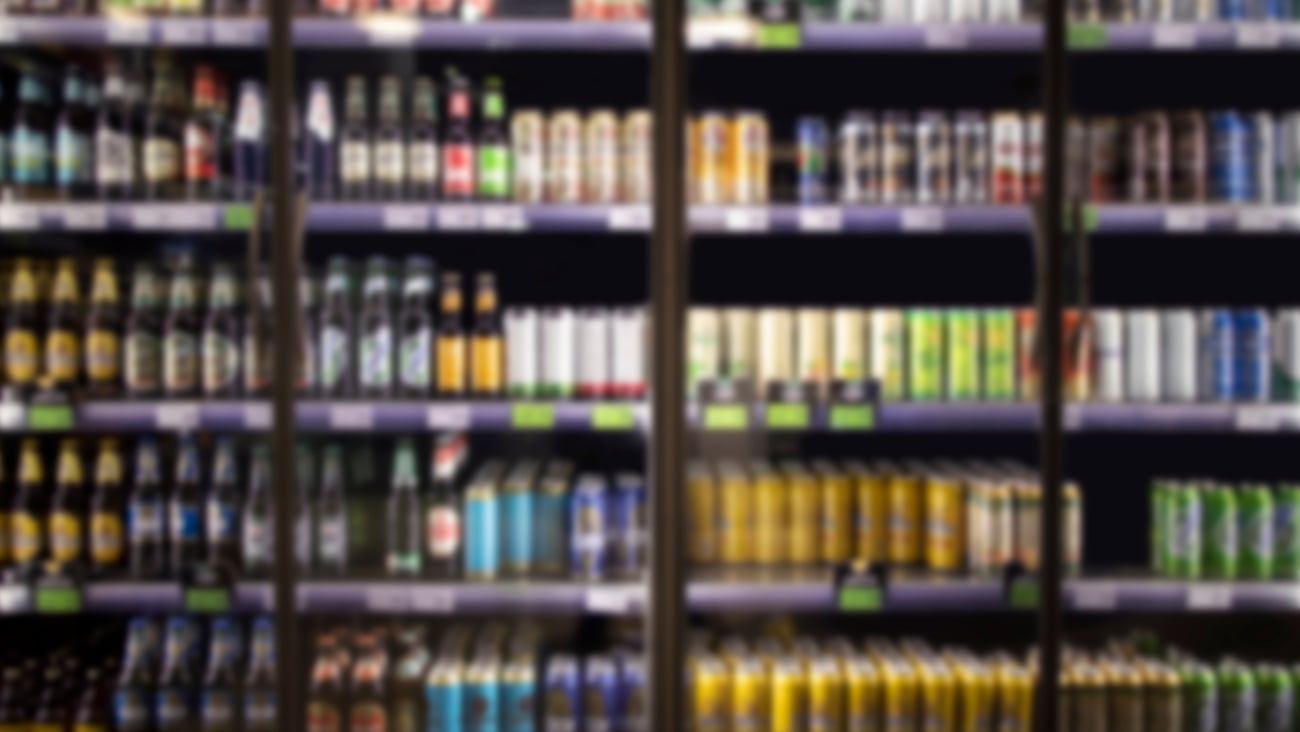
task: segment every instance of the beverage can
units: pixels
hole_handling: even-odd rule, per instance
[[[690,705],[690,715],[691,729],[718,732],[727,728],[729,692],[729,677],[726,666],[715,655],[695,655],[689,661]]]
[[[872,113],[854,110],[850,112],[841,124],[839,137],[840,197],[842,203],[870,203],[878,200],[880,183],[879,178],[879,127]]]
[[[1271,325],[1268,312],[1262,308],[1244,308],[1236,311],[1234,317],[1234,331],[1235,353],[1234,369],[1235,385],[1234,391],[1237,402],[1265,402],[1270,400],[1272,351],[1271,342]]]
[[[1159,312],[1152,309],[1134,309],[1125,312],[1125,343],[1126,369],[1125,392],[1128,400],[1136,402],[1158,402],[1161,397],[1161,345]]]
[[[537,482],[540,465],[533,461],[522,461],[514,466],[506,478],[503,486],[501,500],[503,515],[504,571],[516,577],[532,575],[536,561],[537,539],[535,533],[534,512],[536,508]]]
[[[1203,541],[1201,533],[1203,524],[1200,488],[1194,484],[1170,485],[1168,531],[1168,540],[1170,544],[1168,555],[1169,566],[1167,570],[1172,576],[1187,579],[1198,579],[1202,571]]]
[[[850,383],[863,381],[867,376],[867,314],[865,310],[854,308],[837,308],[832,311],[831,366],[831,379],[836,382]]]
[[[621,161],[618,120],[613,110],[597,109],[589,114],[584,126],[582,158],[584,167],[584,201],[591,203],[614,203],[620,200],[619,184],[621,176],[620,165]]]
[[[952,155],[949,123],[946,114],[937,110],[923,110],[918,115],[914,133],[915,187],[915,202],[922,204],[947,203],[952,197]]]
[[[1249,114],[1251,154],[1251,162],[1253,177],[1251,188],[1251,201],[1260,204],[1271,204],[1277,202],[1275,159],[1275,124],[1272,114],[1266,111],[1256,111]]]
[[[608,487],[604,478],[596,474],[584,474],[577,477],[571,497],[570,522],[571,569],[575,577],[586,580],[603,580],[609,569],[610,520]]]
[[[710,465],[703,462],[692,462],[687,469],[688,516],[687,521],[689,532],[688,558],[693,564],[708,564],[718,560],[718,534],[717,527],[719,522],[718,491],[715,475]]]
[[[945,387],[948,399],[960,401],[974,401],[980,399],[982,378],[981,365],[980,311],[969,307],[946,310],[946,326],[947,350]]]
[[[582,668],[580,660],[574,656],[566,654],[553,654],[546,658],[544,676],[544,699],[540,702],[542,722],[546,730],[579,730],[582,716],[583,704]],[[455,729],[455,727],[447,727],[443,729]]]
[[[829,201],[828,181],[829,169],[829,132],[825,121],[819,117],[803,116],[796,121],[796,137],[797,153],[796,170],[797,202],[804,204],[816,204]]]
[[[920,476],[914,472],[915,466],[908,465],[887,477],[887,486],[889,505],[889,559],[891,563],[906,566],[915,566],[922,561],[923,515],[924,500]]]
[[[612,350],[611,359],[612,393],[615,398],[638,399],[644,396],[646,389],[646,321],[644,308],[634,306],[613,308],[610,314],[612,329]]]
[[[1286,484],[1279,487],[1275,495],[1274,516],[1274,552],[1275,576],[1279,579],[1300,579],[1300,487],[1295,484]]]
[[[807,724],[805,728],[808,732],[841,732],[844,728],[845,676],[841,665],[836,659],[819,654],[807,666]]]
[[[542,113],[534,109],[519,109],[511,117],[512,173],[512,184],[514,199],[517,203],[538,204],[544,202],[546,181],[545,141],[545,121]]]
[[[465,534],[465,574],[467,578],[478,580],[491,580],[499,576],[502,566],[502,541],[500,485],[504,472],[504,464],[494,460],[483,465],[465,489],[464,510],[466,523]]]
[[[1207,486],[1202,495],[1204,528],[1202,533],[1204,545],[1203,567],[1205,576],[1214,579],[1235,579],[1238,575],[1239,533],[1237,498],[1236,492],[1229,486]]]
[[[908,398],[913,401],[937,401],[943,399],[944,337],[943,310],[928,308],[914,308],[906,311],[907,331],[906,337],[907,345]]]
[[[831,363],[829,314],[827,310],[819,308],[802,308],[797,311],[796,344],[796,378],[803,386],[811,388],[820,398],[824,398],[827,391]]]
[[[610,370],[612,355],[611,323],[608,309],[590,307],[580,309],[578,313],[577,340],[578,353],[577,362],[577,393],[580,398],[593,399],[605,398],[613,393]]]
[[[991,119],[992,141],[992,202],[996,204],[1014,204],[1023,203],[1025,199],[1026,145],[1025,125],[1020,114],[1016,112],[1000,111],[993,114]]]
[[[1010,401],[1016,398],[1017,389],[1016,368],[1016,326],[1014,312],[1006,308],[986,308],[979,312],[982,334],[982,351],[983,361],[981,370],[983,379],[982,392],[984,399],[994,401]]]
[[[1239,576],[1244,579],[1268,579],[1273,576],[1274,524],[1272,491],[1265,485],[1245,485],[1238,492],[1239,550]]]
[[[728,147],[731,160],[728,167],[731,179],[732,202],[740,204],[759,205],[768,203],[769,147],[769,130],[766,118],[761,112],[753,110],[742,110],[737,112],[731,126],[732,139]]]
[[[1249,203],[1253,198],[1254,175],[1250,125],[1240,113],[1234,110],[1225,110],[1210,113],[1209,120],[1211,151],[1209,170],[1214,200],[1226,203]]]
[[[1066,482],[1062,489],[1062,503],[1063,567],[1068,574],[1076,575],[1081,571],[1083,554],[1083,505],[1080,487],[1075,482]]]
[[[1235,397],[1236,375],[1236,323],[1234,313],[1228,308],[1213,308],[1201,312],[1198,319],[1198,363],[1197,368],[1200,384],[1200,399],[1208,401],[1232,401]]]
[[[848,475],[830,461],[816,461],[813,466],[819,485],[820,520],[819,535],[819,559],[824,563],[841,563],[849,560],[851,556],[853,534],[852,517],[852,497],[851,482]]]
[[[717,529],[720,559],[723,564],[736,565],[748,563],[752,558],[754,540],[752,531],[754,527],[753,505],[749,478],[740,465],[733,462],[724,462],[718,466],[719,505]]]
[[[879,199],[881,203],[892,204],[907,203],[913,200],[914,188],[914,153],[915,129],[909,114],[900,110],[887,110],[881,115],[879,151],[880,164]]]
[[[648,110],[638,109],[627,113],[624,119],[621,132],[623,162],[621,168],[623,179],[620,189],[625,202],[634,203],[650,203],[652,196],[652,118]]]
[[[694,181],[697,203],[714,205],[729,203],[731,198],[728,182],[727,166],[728,162],[729,124],[725,114],[719,110],[706,110],[700,114],[695,124],[694,167]]]
[[[954,572],[964,567],[964,531],[966,527],[963,514],[964,502],[964,486],[955,474],[935,473],[926,477],[924,485],[925,497],[924,513],[925,519],[925,564],[928,569],[940,572]]]
[[[881,399],[887,401],[900,401],[907,397],[907,367],[906,332],[904,310],[877,308],[871,311],[869,330],[870,342],[871,376],[879,382]]]
[[[768,722],[770,732],[804,732],[809,707],[808,680],[802,665],[796,659],[787,657],[775,660],[770,673],[770,710]]]
[[[569,532],[568,528],[570,493],[574,465],[564,461],[551,461],[542,473],[535,500],[534,532],[536,537],[535,560],[536,571],[539,576],[557,577],[563,575],[568,563]]]
[[[777,565],[787,560],[786,531],[790,521],[786,486],[780,475],[765,462],[757,461],[751,464],[749,471],[752,477],[754,537],[754,562],[766,566]]]
[[[573,397],[577,384],[577,347],[576,343],[577,319],[574,309],[567,307],[548,307],[541,310],[541,360],[539,396],[562,399]]]
[[[797,564],[811,564],[816,562],[819,555],[820,515],[819,490],[814,476],[804,465],[794,462],[788,462],[781,465],[788,490],[789,527],[787,537],[787,556],[790,562]]]
[[[507,372],[507,392],[513,398],[532,398],[538,394],[540,383],[539,362],[540,352],[539,339],[540,323],[538,309],[530,307],[507,307],[503,317],[506,342]]]
[[[1208,176],[1210,168],[1205,115],[1199,111],[1174,112],[1171,117],[1172,169],[1172,199],[1179,202],[1199,202],[1207,200]]]
[[[696,394],[702,385],[717,382],[721,376],[722,348],[722,319],[721,310],[714,308],[693,307],[688,310],[687,317],[688,358],[686,371],[688,390],[690,394]]]
[[[989,201],[990,152],[989,131],[983,113],[970,110],[962,110],[957,113],[953,131],[953,201],[960,204],[981,204]],[[960,6],[968,4],[963,0],[956,0],[955,5]]]
[[[1198,364],[1198,323],[1196,313],[1190,309],[1163,310],[1160,315],[1162,390],[1165,402],[1192,402],[1197,400],[1199,383],[1196,368]]]
[[[583,132],[581,118],[575,109],[560,109],[551,114],[546,126],[546,147],[545,151],[547,191],[546,200],[551,203],[580,203],[583,199]]]
[[[1124,329],[1122,312],[1116,309],[1093,309],[1092,314],[1096,346],[1094,364],[1095,371],[1094,386],[1094,396],[1099,401],[1113,403],[1123,402],[1125,398],[1124,378],[1125,373]]]
[[[853,481],[853,494],[854,559],[866,562],[885,562],[888,554],[888,528],[889,506],[886,484],[882,476],[862,463],[854,462],[846,467]]]
[[[1284,308],[1277,311],[1274,321],[1273,334],[1273,346],[1274,354],[1272,374],[1272,393],[1275,400],[1293,402],[1300,401],[1300,308]]]
[[[620,686],[619,669],[614,658],[600,653],[586,656],[583,666],[583,687],[581,715],[586,730],[616,730],[620,722],[621,706],[619,695]]]
[[[757,344],[756,383],[763,393],[767,393],[776,388],[783,387],[795,377],[794,313],[790,310],[774,308],[761,308],[757,314],[757,327],[756,340]]]
[[[1035,401],[1038,397],[1041,374],[1041,348],[1037,341],[1037,312],[1032,308],[1019,308],[1014,311],[1016,326],[1016,367],[1018,375],[1018,393],[1021,401]]]

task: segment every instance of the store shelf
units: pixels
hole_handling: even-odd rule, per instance
[[[248,229],[252,220],[252,208],[250,204],[234,202],[213,203],[171,202],[130,202],[105,204],[101,202],[50,202],[42,203],[6,202],[0,209],[0,231],[68,231],[91,232],[95,231],[130,232],[198,232],[243,231]]]
[[[618,615],[642,611],[645,606],[645,585],[635,583],[517,582],[506,581],[477,583],[459,582],[440,583],[415,581],[362,582],[340,581],[303,582],[299,585],[298,608],[305,613],[363,612],[433,614],[488,612],[566,614],[582,613]]]
[[[1300,582],[1274,581],[1249,581],[1227,582],[1199,581],[1195,582],[1155,579],[1077,579],[1067,581],[1064,588],[1064,606],[1071,611],[1084,612],[1141,611],[1160,612],[1206,612],[1291,611],[1300,609]]]
[[[78,590],[80,612],[125,613],[160,613],[183,612],[188,609],[185,589],[177,582],[121,581],[90,582]],[[244,612],[266,612],[271,610],[274,601],[271,582],[241,582],[236,585],[230,595],[230,610]],[[35,612],[56,612],[39,610],[35,597],[39,591],[26,584],[0,584],[0,614],[23,614]]]
[[[262,48],[267,43],[268,35],[265,21],[252,18],[157,18],[110,18],[63,16],[33,16],[29,17],[0,17],[0,46],[51,44],[88,47],[161,45],[171,47]]]
[[[840,610],[838,592],[831,571],[826,570],[765,573],[757,572],[744,573],[696,572],[688,588],[688,605],[693,611],[710,612],[832,612]],[[994,611],[1007,609],[1002,582],[996,579],[927,577],[892,577],[881,595],[880,606],[872,611],[895,612],[961,612]]]

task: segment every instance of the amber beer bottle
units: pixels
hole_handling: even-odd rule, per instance
[[[112,259],[102,258],[96,261],[92,278],[90,301],[86,322],[84,341],[84,364],[89,394],[102,398],[115,395],[120,387],[122,351],[120,337],[122,322],[117,276]]]
[[[437,337],[437,375],[438,393],[442,395],[460,395],[466,392],[466,345],[462,322],[463,303],[460,276],[458,272],[445,272],[442,279],[441,309]]]
[[[126,540],[124,522],[123,466],[116,439],[106,438],[101,441],[95,466],[94,481],[94,493],[91,499],[89,540],[91,565],[94,574],[101,576],[119,573],[124,565]]]
[[[55,490],[50,503],[47,528],[49,539],[50,558],[57,566],[72,566],[82,561],[84,531],[85,499],[83,467],[77,439],[65,439],[61,447],[57,466]]]
[[[124,375],[126,392],[132,397],[145,398],[158,396],[162,386],[162,319],[159,296],[159,282],[150,266],[140,262],[133,270],[131,289],[131,309],[124,337]]]
[[[472,352],[471,359],[472,373],[471,392],[478,396],[489,396],[499,394],[503,387],[504,354],[502,326],[499,314],[499,305],[494,276],[490,273],[481,273],[477,276],[475,306],[475,320],[472,338]]]
[[[40,359],[39,338],[37,330],[37,286],[30,259],[22,258],[17,261],[11,278],[6,309],[7,315],[5,326],[5,349],[4,358],[6,383],[23,393],[35,385]]]
[[[79,289],[74,259],[62,257],[57,264],[48,316],[44,353],[45,376],[49,379],[49,385],[56,388],[72,388],[78,383],[81,362],[80,349],[81,314]]]
[[[22,570],[32,570],[41,560],[44,548],[43,511],[44,472],[36,439],[27,438],[23,442],[19,460],[18,485],[11,516],[11,550],[14,563]]]

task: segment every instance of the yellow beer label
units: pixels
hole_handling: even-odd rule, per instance
[[[26,511],[22,511],[12,514],[10,525],[12,556],[13,561],[22,563],[33,561],[38,557],[41,547],[41,529],[39,523],[34,515]]]
[[[473,340],[471,361],[473,369],[472,387],[475,392],[495,392],[503,389],[503,351],[501,338],[497,336],[475,336]]]
[[[81,553],[82,529],[80,517],[73,513],[65,511],[61,511],[51,515],[49,525],[51,557],[57,562],[67,562],[79,558]]]
[[[5,362],[6,376],[11,383],[25,384],[34,381],[37,375],[38,359],[38,346],[36,334],[33,330],[22,329],[9,331],[5,338]]]
[[[55,301],[71,302],[79,299],[76,273],[73,264],[67,260],[61,260],[58,267],[52,289],[52,298]]]
[[[440,336],[437,341],[437,380],[439,391],[448,392],[459,392],[464,390],[466,377],[465,350],[465,343],[463,338],[459,336]]]
[[[94,514],[91,519],[90,529],[91,553],[92,559],[98,564],[112,564],[117,562],[123,557],[124,541],[124,529],[121,517],[115,513],[102,511]]]
[[[47,375],[60,382],[73,381],[77,376],[80,357],[80,346],[77,334],[69,330],[58,329],[49,333],[46,342],[46,350],[45,357],[46,361]]]
[[[86,369],[90,380],[99,382],[116,380],[119,373],[120,355],[120,341],[117,333],[109,330],[97,329],[88,334],[86,342]]]

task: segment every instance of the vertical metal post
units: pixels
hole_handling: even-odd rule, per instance
[[[274,521],[274,597],[277,661],[276,671],[278,730],[302,730],[304,710],[299,694],[300,656],[298,647],[293,529],[294,515],[297,509],[294,396],[299,339],[297,310],[299,303],[297,248],[294,241],[295,220],[291,140],[291,105],[294,94],[291,24],[293,3],[288,0],[277,0],[267,3],[269,17],[270,113],[272,262],[274,331],[272,388],[273,400],[272,460]]]
[[[655,0],[651,65],[652,100],[654,119],[654,172],[653,229],[650,250],[650,275],[653,364],[651,430],[649,437],[651,489],[650,504],[651,554],[646,626],[650,684],[649,729],[658,732],[677,732],[684,727],[685,713],[684,695],[685,575],[682,548],[685,538],[682,528],[685,467],[684,311],[687,294],[688,253],[683,171],[687,57],[685,51],[684,0]]]
[[[1061,498],[1063,469],[1062,260],[1062,228],[1064,220],[1064,138],[1066,123],[1066,65],[1065,26],[1066,0],[1045,0],[1043,74],[1044,132],[1045,138],[1044,183],[1040,213],[1039,282],[1040,293],[1037,318],[1043,344],[1040,459],[1043,499],[1041,510],[1041,564],[1039,619],[1039,665],[1037,730],[1048,732],[1057,729],[1060,652],[1063,641],[1060,605],[1061,591]]]

